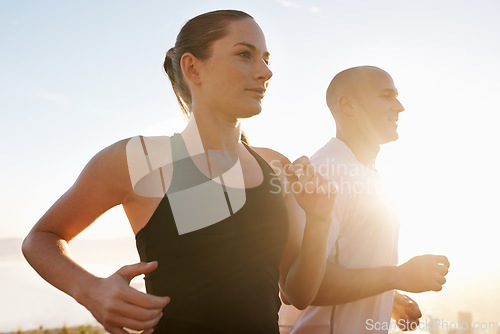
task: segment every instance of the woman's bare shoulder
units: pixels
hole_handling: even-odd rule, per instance
[[[127,169],[130,181],[129,183],[136,194],[148,197],[162,197],[170,182],[170,178],[172,173],[172,154],[170,142],[170,137],[166,136],[144,137],[146,136],[137,136],[129,139],[126,145],[126,157]]]
[[[137,135],[139,136],[132,137],[125,140],[126,151],[127,159],[135,159],[139,157],[143,157],[146,155],[155,161],[159,158],[161,160],[165,158],[165,153],[169,153],[171,151],[170,144],[170,136],[147,136]]]
[[[273,167],[275,166],[273,165],[279,165],[283,166],[287,164],[290,164],[290,160],[287,157],[280,153],[274,150],[269,148],[257,147],[250,147],[257,153]]]
[[[120,190],[126,192],[128,182],[125,182],[128,178],[126,151],[127,144],[131,138],[127,138],[116,142],[106,147],[93,156],[81,173],[75,184],[79,188],[86,188],[99,185],[99,188],[104,190],[107,189],[115,191]]]
[[[140,136],[136,136],[120,140],[106,147],[100,151],[91,159],[82,172],[79,178],[87,182],[92,181],[101,182],[102,186],[107,186],[115,190],[130,191],[137,175],[145,168],[151,166],[155,169],[168,161],[170,157],[170,142],[169,137],[165,136],[152,137]]]

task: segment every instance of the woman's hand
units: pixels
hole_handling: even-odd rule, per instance
[[[106,278],[100,278],[86,290],[78,300],[83,305],[88,308],[93,315],[104,327],[109,332],[113,334],[129,334],[124,328],[140,331],[144,331],[144,334],[152,333],[154,327],[159,321],[163,314],[162,310],[170,301],[170,297],[161,297],[143,293],[129,286],[131,280],[138,275],[150,273],[157,268],[158,262],[151,262],[149,263],[141,263],[125,266],[112,275]]]
[[[291,164],[285,164],[284,168],[288,183],[286,189],[294,194],[298,204],[305,212],[307,217],[330,224],[336,197],[337,189],[336,185],[330,182],[321,175],[306,156],[302,156],[296,160]]]

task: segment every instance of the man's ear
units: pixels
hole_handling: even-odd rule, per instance
[[[356,114],[356,110],[354,106],[353,107],[353,102],[352,98],[346,95],[341,95],[338,99],[338,104],[340,112],[347,116],[353,116]]]
[[[187,52],[182,55],[180,62],[181,68],[184,76],[190,83],[197,84],[200,82],[199,68],[198,68],[200,64],[199,60],[192,54],[188,52]]]

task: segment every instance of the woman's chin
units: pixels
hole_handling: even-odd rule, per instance
[[[262,107],[260,103],[259,101],[259,105],[245,110],[242,110],[241,115],[239,118],[245,119],[246,118],[250,118],[260,114],[262,111]]]

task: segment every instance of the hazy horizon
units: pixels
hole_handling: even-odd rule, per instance
[[[0,295],[6,297],[8,302],[0,305],[0,313],[5,317],[0,317],[0,332],[14,331],[21,327],[24,331],[42,326],[46,328],[93,323],[93,317],[78,303],[44,281],[35,272],[23,258],[20,248],[22,239],[18,238],[0,239],[0,270],[9,275],[0,275]],[[474,274],[457,276],[451,271],[441,292],[428,292],[420,294],[408,294],[420,305],[425,318],[430,317],[450,322],[457,321],[457,312],[472,312],[473,321],[496,322],[500,319],[500,301],[497,297],[500,293],[500,271],[496,271],[480,276]],[[134,263],[139,260],[133,238],[107,240],[75,239],[70,245],[74,257],[83,265],[94,273],[103,277],[110,275],[124,265]],[[132,282],[135,288],[144,289],[143,278],[137,278]],[[476,286],[481,286],[482,294],[478,295]]]

